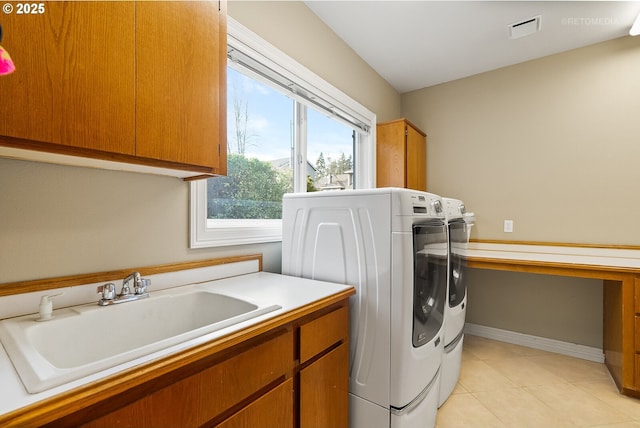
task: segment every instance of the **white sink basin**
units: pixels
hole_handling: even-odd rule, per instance
[[[224,295],[191,288],[188,292],[174,293],[161,292],[145,299],[110,306],[84,305],[54,311],[52,321],[36,322],[37,314],[0,321],[0,339],[28,392],[37,393],[183,342],[281,308],[276,305],[261,307],[250,302]]]

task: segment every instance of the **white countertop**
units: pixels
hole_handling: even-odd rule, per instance
[[[482,258],[500,260],[508,260],[573,264],[577,265],[600,266],[611,268],[640,269],[640,250],[630,249],[587,246],[543,245],[536,245],[501,243],[470,242],[465,255],[471,258]]]
[[[80,379],[36,394],[29,394],[25,389],[4,348],[0,346],[0,415],[4,414],[116,373],[131,367],[140,365],[170,354],[225,336],[231,333],[260,323],[285,313],[351,288],[345,285],[305,279],[263,272],[257,272],[185,286],[202,288],[210,291],[256,302],[280,305],[280,309],[182,343]],[[135,305],[136,301],[122,304]]]

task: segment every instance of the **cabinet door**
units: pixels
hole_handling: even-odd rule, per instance
[[[344,342],[340,346],[302,370],[300,374],[300,428],[325,427],[332,427],[336,428],[348,426],[348,363],[349,359],[348,350],[348,342]]]
[[[226,168],[226,24],[223,1],[179,1],[151,2],[136,3],[136,156],[212,168],[215,173],[224,173]]]
[[[43,3],[44,8],[40,14],[2,14],[4,36],[3,45],[11,55],[17,68],[13,74],[0,78],[0,138],[3,144],[17,146],[24,144],[1,136],[34,141],[36,147],[48,147],[49,152],[57,150],[48,143],[133,155],[134,147],[134,2],[97,2],[51,1]]]
[[[293,368],[293,334],[290,330],[283,333],[262,343],[256,342],[248,349],[219,362],[214,365],[183,379],[177,379],[170,384],[137,399],[126,406],[81,425],[76,423],[72,425],[87,428],[142,427],[199,427],[209,423],[232,409],[241,409],[251,405],[258,398],[258,394],[270,385],[274,385],[285,377]],[[282,406],[291,406],[292,395],[288,394],[288,400],[281,402]],[[282,396],[276,393],[268,401],[272,403]],[[250,410],[245,417],[254,418]],[[258,412],[262,406],[258,405],[254,411]]]
[[[271,391],[265,394],[249,405],[215,427],[222,428],[241,428],[245,427],[258,428],[270,428],[274,427],[283,428],[293,428],[293,380],[291,378]]]
[[[426,191],[426,137],[410,125],[406,125],[407,166],[406,175],[406,187],[412,189]]]
[[[406,161],[405,126],[404,121],[395,121],[379,125],[376,130],[377,134],[376,150],[377,164],[376,173],[377,187],[406,187]]]
[[[405,118],[377,125],[377,172],[377,187],[401,187],[418,190],[426,191],[426,135]]]

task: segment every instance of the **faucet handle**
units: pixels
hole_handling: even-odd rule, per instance
[[[140,278],[140,280],[136,283],[134,283],[134,294],[139,295],[147,293],[148,286],[149,286],[151,282],[150,279],[144,278]]]
[[[114,283],[107,283],[97,288],[97,292],[102,294],[101,295],[102,300],[112,300],[116,298],[116,287]]]

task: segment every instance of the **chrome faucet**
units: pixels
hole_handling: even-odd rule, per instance
[[[129,283],[132,279],[134,282],[134,289],[136,289],[139,285],[141,281],[141,277],[139,272],[133,272],[124,279],[120,295],[121,295],[125,296],[131,294],[131,291],[129,285]]]
[[[111,283],[108,283],[98,287],[97,291],[101,296],[97,305],[104,306],[145,298],[149,296],[147,289],[150,284],[150,279],[142,278],[139,272],[133,272],[124,279],[120,293],[116,294],[115,284]],[[133,293],[131,290],[129,283],[133,280]]]

